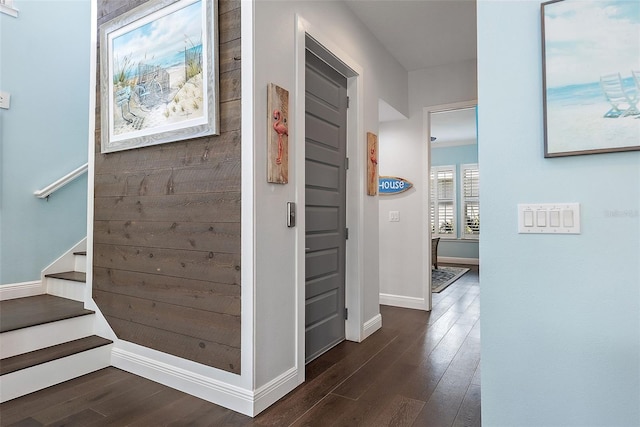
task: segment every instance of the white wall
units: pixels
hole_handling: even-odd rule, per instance
[[[396,302],[405,302],[407,307],[418,303],[426,297],[423,293],[423,265],[426,261],[427,254],[422,253],[423,237],[421,232],[425,215],[422,198],[426,166],[423,162],[424,139],[423,134],[423,107],[473,100],[477,98],[476,89],[476,60],[471,60],[449,65],[414,71],[409,73],[409,95],[410,115],[408,120],[385,122],[380,124],[379,148],[379,171],[381,175],[398,176],[409,180],[414,184],[414,188],[399,195],[380,198],[379,209],[380,249],[380,292],[394,298]],[[400,222],[388,222],[388,212],[393,210],[400,212]]]
[[[542,80],[540,29],[540,1],[480,1],[478,6],[479,160],[482,170],[481,214],[483,219],[480,274],[482,307],[482,417],[484,426],[639,426],[640,420],[640,152],[615,153],[547,159],[543,157]],[[517,203],[580,202],[582,233],[578,235],[517,235]]]
[[[255,136],[255,203],[256,233],[255,237],[256,355],[256,386],[259,387],[296,365],[296,287],[300,290],[301,281],[297,283],[296,266],[303,265],[304,248],[300,247],[302,227],[287,229],[285,221],[286,201],[298,201],[299,218],[304,212],[304,182],[295,178],[303,164],[293,164],[298,154],[300,137],[295,117],[296,60],[295,56],[296,14],[328,37],[363,68],[362,79],[364,92],[363,131],[378,132],[378,99],[381,98],[401,112],[407,112],[407,73],[380,45],[344,4],[338,2],[316,1],[257,1],[255,5],[255,108],[254,126]],[[289,185],[268,184],[266,180],[267,100],[267,85],[272,82],[290,91],[289,148],[290,152]],[[359,255],[362,260],[364,274],[360,279],[364,288],[363,305],[363,323],[379,315],[378,296],[379,287],[378,266],[378,199],[373,197],[362,196],[347,203],[360,203],[363,224],[359,224],[365,235],[358,236],[358,231],[350,229],[350,240],[361,238],[364,244]],[[361,174],[357,181],[364,181],[364,171],[352,167],[348,174]]]

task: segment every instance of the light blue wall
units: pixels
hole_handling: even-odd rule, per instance
[[[640,426],[640,152],[619,153],[543,159],[542,86],[539,1],[479,1],[478,5],[479,159],[482,169],[481,209],[483,233],[481,245],[482,351],[482,426]],[[517,235],[517,204],[530,202],[579,202],[581,206],[582,234],[578,235]]]
[[[87,174],[51,196],[48,202],[34,197],[33,192],[49,184],[87,162],[89,103],[90,0],[62,1],[25,1],[15,0],[14,5],[19,11],[18,19],[0,13],[0,89],[11,94],[11,109],[0,111],[1,162],[0,225],[0,284],[17,283],[39,279],[41,270],[76,243],[86,236]]]
[[[448,147],[437,147],[437,144],[433,144],[431,152],[431,166],[456,165],[457,187],[457,200],[456,205],[458,210],[457,215],[457,230],[461,230],[460,210],[462,206],[460,198],[460,184],[459,180],[460,172],[460,164],[478,163],[478,144]],[[438,246],[438,257],[452,257],[478,259],[479,255],[479,246],[477,241],[457,239],[458,240],[449,240],[441,239]]]

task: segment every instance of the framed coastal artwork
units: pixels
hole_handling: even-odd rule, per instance
[[[554,157],[623,151],[640,150],[640,6],[640,2],[625,0],[560,0],[543,3],[541,7],[542,32],[545,157]]]
[[[218,50],[217,1],[203,0],[152,0],[100,26],[101,152],[106,153],[148,146],[219,133],[218,78]]]

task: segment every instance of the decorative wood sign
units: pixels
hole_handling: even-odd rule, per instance
[[[268,84],[268,103],[267,108],[269,116],[268,125],[268,151],[267,155],[268,181],[270,183],[284,184],[288,183],[288,114],[289,92],[286,90],[272,83]]]
[[[403,178],[396,177],[390,176],[379,176],[379,184],[378,186],[380,195],[389,195],[398,194],[406,191],[413,187],[413,183]]]
[[[377,195],[378,181],[378,136],[369,132],[367,134],[367,195],[373,196]]]

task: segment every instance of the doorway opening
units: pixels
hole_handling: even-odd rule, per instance
[[[477,100],[463,102],[424,108],[424,114],[426,150],[425,161],[427,168],[424,185],[423,198],[427,219],[424,224],[425,229],[423,246],[429,255],[430,264],[425,267],[424,272],[428,286],[424,293],[429,295],[428,309],[432,309],[432,269],[444,263],[470,265],[479,265],[480,218],[479,211],[479,172],[477,136]]]

